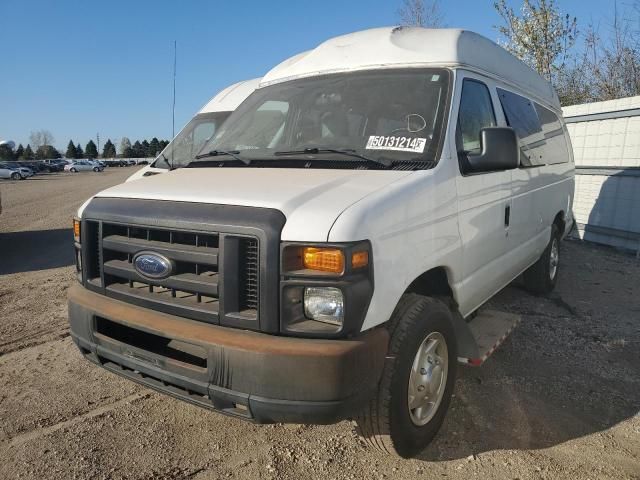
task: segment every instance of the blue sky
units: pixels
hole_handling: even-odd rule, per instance
[[[0,138],[26,144],[31,130],[46,129],[54,133],[56,147],[64,149],[69,139],[84,144],[99,131],[102,144],[108,137],[115,141],[127,135],[132,140],[154,137],[171,138],[171,112],[173,40],[178,42],[178,65],[176,111],[176,131],[217,91],[234,82],[262,75],[277,63],[298,52],[311,48],[327,38],[352,31],[397,23],[397,10],[402,0],[309,0],[179,1],[89,1],[2,0],[0,11]],[[500,22],[490,0],[442,0],[447,26],[474,30],[495,40],[497,34],[492,26]],[[591,22],[605,26],[611,20],[613,0],[557,0],[562,9],[577,16],[582,27]],[[522,0],[509,0],[510,5],[519,6]]]

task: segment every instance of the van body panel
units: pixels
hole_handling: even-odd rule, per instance
[[[328,240],[332,242],[343,242],[358,238],[371,240],[375,265],[375,281],[374,294],[362,327],[365,330],[388,320],[400,297],[411,283],[424,272],[436,267],[444,267],[448,274],[454,294],[458,297],[458,285],[461,280],[459,274],[462,262],[457,213],[454,163],[448,159],[441,161],[434,169],[415,172],[373,193],[354,204],[340,215],[331,229]],[[408,255],[394,255],[389,252],[405,251]]]
[[[371,193],[412,173],[405,171],[368,171],[362,170],[238,168],[183,168],[174,171],[169,175],[157,175],[140,181],[121,184],[101,192],[96,196],[106,197],[131,198],[260,207],[278,209],[288,218],[281,236],[283,241],[326,242],[329,230],[339,214],[349,206]]]

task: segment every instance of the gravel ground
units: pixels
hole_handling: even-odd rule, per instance
[[[384,457],[360,444],[350,421],[331,426],[279,425],[258,426],[221,416],[150,391],[100,369],[85,361],[71,342],[66,322],[66,290],[74,280],[70,224],[76,208],[93,193],[122,181],[134,171],[126,167],[101,173],[41,175],[23,182],[1,181],[4,212],[0,217],[0,478],[157,479],[279,478],[368,479],[446,478],[451,479],[640,479],[640,262],[630,255],[573,241],[563,242],[563,263],[556,292],[548,299],[528,295],[516,282],[492,300],[492,307],[522,314],[522,324],[482,368],[460,368],[451,408],[437,440],[416,459],[407,461]]]

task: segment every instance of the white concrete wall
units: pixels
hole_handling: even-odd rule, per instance
[[[569,122],[567,127],[571,137],[576,165],[576,190],[574,202],[574,214],[579,227],[577,233],[583,239],[636,251],[640,249],[640,169],[640,138],[640,115],[603,119],[602,116],[629,115],[627,111],[640,108],[640,96],[622,99],[568,107],[563,108],[565,119]],[[598,115],[591,120],[588,115]]]
[[[611,166],[640,167],[640,117],[621,118],[573,123],[567,125],[573,145],[575,161],[577,166]]]

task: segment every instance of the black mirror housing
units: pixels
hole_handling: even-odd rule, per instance
[[[465,173],[476,173],[508,170],[518,168],[520,161],[520,150],[516,133],[511,127],[488,127],[481,129],[480,133],[481,153],[477,155],[466,154],[466,158]]]

